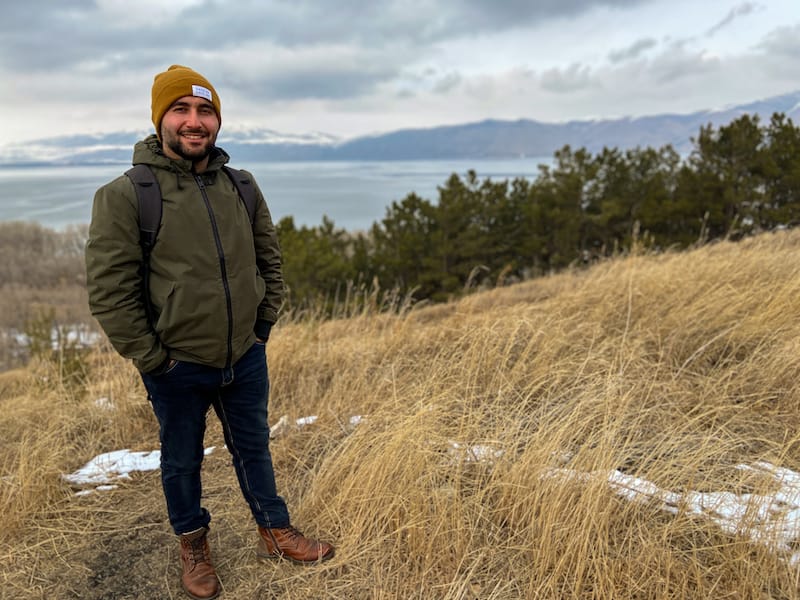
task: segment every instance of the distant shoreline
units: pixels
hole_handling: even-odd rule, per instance
[[[230,158],[232,164],[238,163],[291,164],[315,163],[326,164],[388,163],[417,163],[424,162],[437,163],[468,162],[473,161],[477,163],[498,162],[512,162],[517,161],[524,162],[533,160],[550,163],[553,157],[529,156],[519,156],[465,157],[409,158],[382,158],[360,159],[322,158],[298,159],[273,159],[236,161],[235,157]],[[7,169],[86,167],[127,166],[131,164],[130,160],[124,161],[51,162],[47,161],[0,163],[0,170]]]
[[[504,160],[494,159],[426,160],[406,161],[392,160],[354,161],[264,161],[240,160],[234,155],[231,165],[251,171],[266,197],[274,219],[291,216],[297,226],[318,226],[326,216],[335,222],[337,227],[350,231],[365,230],[383,218],[392,202],[401,200],[413,192],[434,202],[438,200],[438,187],[444,185],[452,173],[463,175],[472,169],[480,179],[511,180],[518,177],[532,179],[537,176],[539,163],[552,164],[552,157]],[[93,195],[99,187],[123,173],[129,167],[130,162],[74,163],[58,164],[38,162],[14,165],[0,164],[0,221],[18,221],[35,222],[49,228],[60,229],[89,222]]]

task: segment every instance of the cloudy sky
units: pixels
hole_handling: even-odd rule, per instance
[[[0,22],[0,144],[60,135],[150,128],[150,91],[153,75],[174,63],[189,65],[208,77],[222,97],[224,129],[260,126],[286,133],[324,132],[345,138],[403,128],[468,122],[489,118],[552,121],[701,110],[738,104],[800,89],[800,0],[382,0],[68,0],[28,0],[4,4]]]

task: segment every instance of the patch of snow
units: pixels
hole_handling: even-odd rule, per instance
[[[292,427],[288,416],[283,414],[274,425],[270,426],[270,439],[274,439],[286,434]],[[300,417],[294,421],[294,428],[300,428],[314,424],[318,419],[318,415],[310,415],[312,416]],[[359,415],[354,415],[349,418],[349,424],[353,427],[357,426],[364,418]]]
[[[100,485],[95,488],[91,489],[86,489],[76,492],[74,496],[87,496],[92,494],[97,491],[108,491],[113,490],[119,487],[116,485]]]
[[[112,411],[116,409],[116,407],[112,401],[107,397],[100,397],[93,402],[95,406],[101,409]]]
[[[271,440],[282,435],[286,433],[290,427],[289,424],[288,416],[282,415],[276,424],[270,427],[270,432],[269,436]]]
[[[486,462],[490,463],[503,456],[504,452],[502,449],[497,449],[487,445],[466,445],[456,442],[451,441],[449,452],[459,460],[467,462]]]
[[[232,142],[242,144],[274,144],[319,145],[332,146],[342,141],[336,136],[320,132],[313,132],[301,134],[284,133],[269,129],[241,125],[237,126],[226,126],[220,137],[220,145]]]
[[[618,470],[607,472],[581,472],[569,469],[549,469],[544,476],[582,482],[604,479],[615,493],[631,502],[645,502],[654,501],[660,504],[662,510],[671,514],[685,512],[711,520],[727,533],[747,537],[753,542],[762,544],[785,557],[794,566],[800,566],[800,551],[793,551],[800,541],[800,474],[763,461],[752,465],[737,465],[738,469],[754,472],[771,478],[778,490],[771,495],[737,494],[730,492],[700,492],[690,491],[683,494],[662,489],[652,482],[626,474]]]
[[[94,458],[76,472],[62,476],[66,481],[74,485],[97,485],[104,484],[119,478],[129,477],[130,473],[136,471],[148,471],[158,469],[160,465],[160,451],[142,452],[133,452],[128,449],[123,449],[102,454]]]
[[[53,327],[50,331],[50,343],[53,350],[59,350],[61,344],[71,347],[87,348],[96,345],[101,339],[101,335],[87,326],[80,324],[59,327]],[[12,338],[17,345],[25,347],[29,346],[31,342],[30,338],[27,334],[12,330],[11,332],[3,333],[3,338]]]
[[[147,452],[134,452],[128,449],[123,449],[102,454],[95,457],[74,473],[62,475],[62,479],[75,486],[103,486],[117,480],[130,478],[130,474],[137,471],[150,471],[159,469],[161,454],[159,450]],[[204,449],[204,454],[208,455],[213,452],[214,446]]]

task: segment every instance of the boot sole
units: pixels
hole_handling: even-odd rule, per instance
[[[221,589],[217,591],[214,595],[210,596],[203,597],[197,596],[188,591],[188,590],[181,581],[181,587],[186,595],[187,595],[194,600],[213,600],[217,598],[221,595],[222,591]]]

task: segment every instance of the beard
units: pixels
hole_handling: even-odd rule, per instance
[[[173,135],[168,134],[164,136],[164,142],[169,148],[173,152],[178,156],[186,160],[193,162],[201,161],[207,157],[215,147],[216,135],[207,135],[202,145],[190,144],[178,134]],[[184,130],[183,133],[208,133],[204,131]]]

